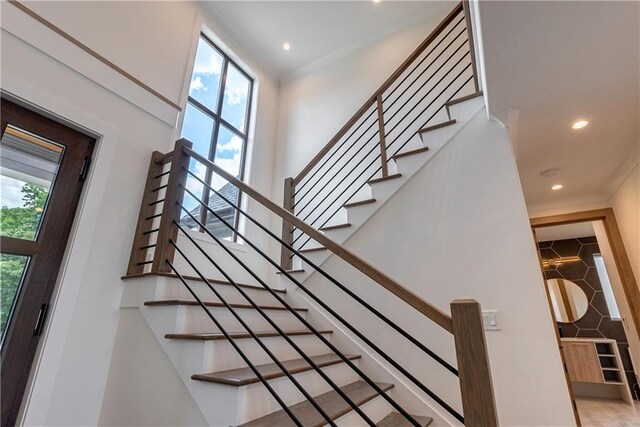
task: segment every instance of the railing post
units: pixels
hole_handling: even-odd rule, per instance
[[[150,204],[155,201],[156,194],[152,192],[153,188],[157,187],[160,180],[155,178],[161,173],[164,166],[157,161],[162,157],[162,152],[154,151],[152,155],[149,167],[138,218],[127,271],[127,275],[138,274],[144,272],[144,265],[140,264],[146,261],[147,250],[145,248],[149,243],[150,235],[144,233],[150,230],[153,220],[147,219],[152,216],[156,208]]]
[[[469,0],[464,0],[462,1],[465,18],[465,22],[467,30],[468,39],[473,77],[475,91],[479,93],[479,85],[475,52],[472,21]]]
[[[386,145],[386,140],[384,124],[384,119],[382,99],[382,95],[380,92],[376,97],[377,108],[378,118],[378,123],[380,139],[380,152],[382,167],[382,176],[387,178],[388,174],[387,154]]]
[[[294,199],[295,187],[294,178],[285,178],[284,185],[283,208],[292,214],[294,214]],[[293,261],[291,256],[292,252],[282,244],[281,249],[281,267],[287,270],[291,270]],[[283,218],[282,223],[282,238],[287,244],[292,245],[293,241],[293,225],[285,220]]]
[[[498,427],[498,421],[485,338],[480,304],[472,299],[462,299],[451,302],[451,313],[458,368],[465,425],[476,427]]]
[[[187,170],[189,166],[189,155],[183,151],[184,147],[191,149],[192,143],[185,139],[179,139],[175,144],[167,185],[156,245],[152,267],[152,271],[157,272],[171,272],[170,266],[164,261],[168,260],[173,261],[175,248],[168,242],[171,240],[176,241],[179,230],[173,221],[180,221],[182,208],[177,203],[182,202],[187,179]]]

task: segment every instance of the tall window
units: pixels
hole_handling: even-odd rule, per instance
[[[193,149],[239,179],[243,178],[252,96],[253,79],[208,38],[202,33],[198,44],[195,62],[190,84],[188,101],[184,115],[182,136],[194,144]],[[195,218],[218,237],[232,238],[234,234],[211,210],[232,225],[237,226],[238,218],[236,210],[223,199],[228,199],[235,204],[240,203],[240,192],[236,187],[192,160],[190,167],[190,171],[212,187],[214,191],[210,190],[196,179],[190,176],[187,183],[187,188],[207,205],[208,209],[186,193],[184,204],[191,215],[185,213],[181,221],[191,229],[200,229]]]

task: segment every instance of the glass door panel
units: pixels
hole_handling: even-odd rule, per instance
[[[17,255],[0,254],[0,342],[2,342],[5,334],[5,330],[21,286],[29,263],[30,257]]]
[[[51,190],[64,153],[64,147],[56,143],[20,129],[12,125],[8,125],[0,141],[0,183],[1,187],[0,200],[0,235],[19,239],[36,240],[40,226]]]

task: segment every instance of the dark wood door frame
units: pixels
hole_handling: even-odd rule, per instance
[[[637,334],[636,338],[640,340],[640,292],[618,227],[614,212],[612,208],[599,209],[530,219],[530,224],[533,229],[581,222],[602,221],[605,229],[609,244],[613,253],[614,260],[621,280],[623,289],[630,308],[632,320]]]
[[[46,320],[45,316],[62,262],[83,187],[81,176],[86,170],[86,159],[91,156],[95,145],[95,139],[38,114],[3,98],[1,102],[2,115],[0,131],[3,136],[8,123],[65,146],[64,154],[60,164],[36,239],[32,241],[0,236],[1,253],[31,256],[23,282],[23,288],[19,293],[4,337],[0,354],[1,366],[0,376],[1,398],[0,427],[15,425],[36,351],[42,326]]]

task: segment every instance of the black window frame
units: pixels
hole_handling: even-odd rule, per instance
[[[251,120],[251,115],[253,100],[254,78],[250,75],[222,49],[217,46],[207,35],[201,32],[198,37],[205,42],[217,53],[221,56],[223,60],[217,96],[216,111],[209,108],[188,94],[187,103],[211,119],[213,123],[209,152],[207,157],[211,162],[215,162],[215,156],[220,128],[221,125],[243,140],[243,145],[240,160],[239,180],[244,181],[246,165],[246,156]],[[245,114],[246,119],[242,130],[231,124],[222,117],[223,102],[229,64],[233,65],[249,82],[248,98]],[[204,205],[200,205],[200,223],[207,226],[208,211],[204,206],[208,206],[212,192],[203,186],[202,199]],[[234,208],[234,216],[233,227],[238,230],[241,215]],[[204,181],[210,184],[213,172],[207,168]],[[242,208],[242,191],[238,189],[237,205]],[[232,231],[230,240],[237,243],[238,239],[237,233]],[[200,233],[205,231],[199,227]],[[193,78],[193,72],[189,78]],[[185,115],[187,110],[185,107]]]

